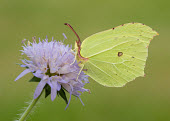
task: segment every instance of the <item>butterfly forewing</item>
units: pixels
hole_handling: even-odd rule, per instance
[[[85,57],[90,59],[84,64],[84,68],[88,70],[84,72],[96,81],[101,84],[107,86],[116,87],[120,87],[124,85],[128,82],[131,81],[137,77],[142,76],[144,76],[144,69],[146,61],[148,54],[148,46],[152,38],[158,34],[149,27],[145,25],[138,23],[129,23],[103,32],[101,32],[93,35],[84,40],[81,47],[81,54],[84,58]]]

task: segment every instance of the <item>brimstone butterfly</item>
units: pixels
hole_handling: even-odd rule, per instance
[[[150,42],[153,38],[155,36],[159,34],[151,28],[143,24],[139,23],[130,23],[124,24],[114,28],[101,32],[95,34],[87,38],[81,43],[80,39],[76,32],[74,30],[70,25],[66,23],[65,25],[69,26],[71,28],[78,38],[76,42],[77,54],[76,52],[77,58],[76,56],[77,61],[81,63],[80,66],[85,69],[87,70],[84,72],[97,82],[101,84],[102,85],[112,87],[121,87],[125,85],[126,83],[131,81],[140,76],[144,76],[144,70],[148,53],[148,47]]]

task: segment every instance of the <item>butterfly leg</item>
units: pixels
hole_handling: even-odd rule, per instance
[[[74,54],[75,56],[74,61],[69,65],[73,65],[75,63],[77,56],[77,50],[75,54]],[[76,49],[77,48],[73,49],[76,50]]]
[[[74,61],[69,65],[73,65],[74,64],[76,60],[76,56],[75,55]]]
[[[78,82],[78,78],[84,67],[84,65],[83,65],[80,70],[77,76],[76,82],[77,80]]]

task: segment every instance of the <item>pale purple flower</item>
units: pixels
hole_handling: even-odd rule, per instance
[[[80,98],[81,93],[79,92],[90,91],[87,89],[83,88],[86,82],[87,84],[88,82],[88,76],[83,73],[85,72],[78,73],[80,72],[80,68],[78,65],[77,61],[74,61],[75,57],[74,51],[68,46],[70,45],[65,45],[61,42],[51,39],[53,40],[49,43],[47,37],[46,39],[41,41],[40,38],[38,44],[34,39],[33,43],[29,42],[28,41],[28,45],[24,44],[22,52],[22,54],[24,54],[29,58],[27,59],[21,60],[24,64],[20,66],[28,68],[24,70],[15,80],[16,81],[17,80],[26,74],[30,72],[36,77],[40,78],[41,80],[38,85],[35,91],[34,96],[35,99],[40,95],[45,85],[48,84],[51,88],[51,100],[53,101],[56,97],[57,93],[61,88],[62,87],[70,93],[70,97],[69,101],[70,103],[71,95],[74,95]],[[65,34],[64,37],[66,38]]]

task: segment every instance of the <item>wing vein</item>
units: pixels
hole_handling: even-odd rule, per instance
[[[101,51],[88,57],[88,58],[101,53],[105,52],[114,48],[122,44],[124,44],[128,42],[132,42],[130,41],[126,41],[124,42],[123,42],[114,46],[107,49]],[[134,41],[133,39],[132,41]]]
[[[89,63],[90,63],[101,71],[113,79],[119,84],[121,83],[119,82],[114,78],[110,75],[105,72],[105,71],[98,67],[93,63],[89,61]]]

